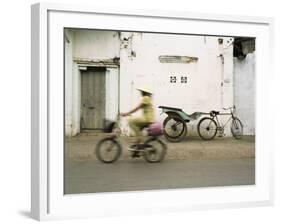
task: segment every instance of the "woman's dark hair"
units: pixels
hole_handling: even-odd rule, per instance
[[[149,93],[146,92],[142,91],[141,91],[141,95],[144,96],[151,96],[153,94]]]

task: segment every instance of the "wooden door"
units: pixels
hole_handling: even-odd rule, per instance
[[[101,129],[104,127],[105,109],[105,101],[106,97],[105,90],[105,68],[89,68],[85,71],[81,71],[81,129]]]

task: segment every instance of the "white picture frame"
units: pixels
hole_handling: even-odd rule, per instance
[[[268,124],[272,122],[270,111],[266,110],[270,103],[269,98],[273,95],[271,82],[273,75],[270,57],[273,49],[273,19],[269,18],[178,12],[148,11],[138,10],[131,11],[110,9],[98,9],[94,7],[73,5],[39,3],[32,6],[32,156],[31,211],[32,217],[38,220],[124,215],[138,213],[170,212],[212,208],[241,207],[268,205],[273,204],[273,148],[270,134],[267,130]],[[202,188],[137,192],[111,193],[103,193],[83,195],[63,195],[63,72],[63,27],[85,28],[115,30],[124,30],[178,33],[235,36],[253,36],[257,38],[256,97],[256,184],[252,186]]]

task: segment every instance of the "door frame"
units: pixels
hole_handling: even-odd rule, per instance
[[[77,62],[78,76],[79,79],[78,84],[78,99],[79,101],[77,107],[79,119],[79,133],[80,133],[84,130],[103,130],[100,128],[82,128],[81,109],[81,83],[82,71],[88,70],[88,68],[105,68],[105,76],[106,74],[105,83],[105,90],[106,94],[105,105],[105,115],[108,120],[109,113],[108,115],[110,102],[107,102],[108,98],[108,91],[107,89],[109,86],[108,80],[109,81],[108,77],[111,76],[117,75],[116,80],[117,78],[117,87],[116,91],[117,99],[117,104],[115,110],[116,110],[118,114],[120,110],[120,73],[119,64],[115,64],[105,65],[102,63],[88,63],[82,62],[78,63]],[[109,118],[113,119],[111,115]]]

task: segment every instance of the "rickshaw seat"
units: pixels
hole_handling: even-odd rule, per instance
[[[165,109],[178,111],[182,111],[182,109],[181,108],[177,108],[164,106],[159,106],[159,108]]]

